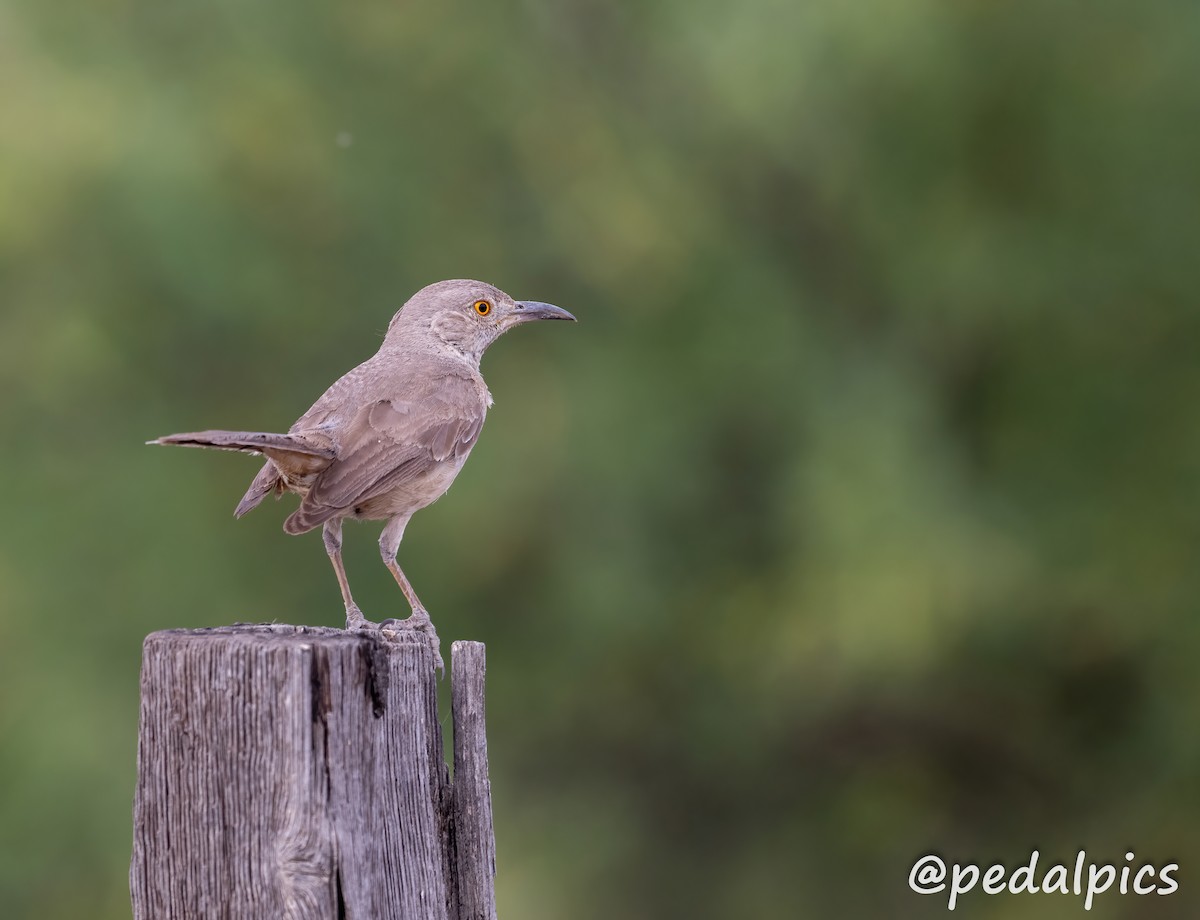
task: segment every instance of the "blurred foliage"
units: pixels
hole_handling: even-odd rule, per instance
[[[229,513],[257,466],[243,457],[143,448],[146,437],[205,427],[286,428],[332,379],[372,352],[394,309],[424,283],[471,276],[575,311],[581,324],[519,331],[484,360],[497,408],[453,493],[414,520],[400,555],[447,641],[468,636],[488,643],[490,728],[502,915],[513,919],[943,915],[945,903],[907,890],[907,867],[931,848],[963,861],[1072,860],[1076,851],[1181,864],[1181,892],[1169,898],[1100,897],[1092,917],[1196,916],[1200,620],[1198,571],[1200,128],[1200,8],[1188,3],[713,2],[279,3],[13,2],[0,7],[0,478],[6,485],[0,544],[0,901],[8,918],[125,918],[141,636],[155,629],[264,619],[337,625],[339,594],[318,538],[283,539],[279,504],[235,523]],[[366,526],[347,531],[348,567],[360,604],[377,619],[405,611]],[[958,912],[986,918],[1062,916],[1058,899],[973,894]]]

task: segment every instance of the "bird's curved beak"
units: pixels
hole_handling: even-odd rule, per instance
[[[567,311],[559,307],[547,303],[532,301],[517,301],[511,316],[514,324],[540,320],[561,320],[576,321],[575,317]]]

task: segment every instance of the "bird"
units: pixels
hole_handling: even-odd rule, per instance
[[[479,369],[483,354],[502,334],[519,325],[544,320],[576,321],[570,312],[546,302],[515,300],[495,286],[479,281],[458,279],[438,282],[420,289],[393,315],[378,352],[337,380],[285,433],[213,430],[167,435],[145,443],[222,449],[262,455],[266,460],[234,511],[238,519],[259,505],[267,495],[299,494],[301,503],[285,520],[283,530],[293,536],[321,527],[324,545],[336,575],[345,608],[347,630],[382,629],[422,631],[430,640],[439,669],[438,639],[431,618],[397,561],[399,547],[412,514],[439,499],[453,483],[478,439],[492,398]],[[406,619],[368,620],[353,599],[341,554],[344,520],[386,521],[379,539],[380,554],[411,608]]]

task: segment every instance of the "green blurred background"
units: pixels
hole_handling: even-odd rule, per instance
[[[969,862],[1071,861],[1083,846],[1100,862],[1181,863],[1173,897],[1101,896],[1094,918],[1193,917],[1200,913],[1199,517],[1200,7],[1190,3],[780,2],[281,3],[15,0],[0,7],[0,476],[0,910],[6,918],[126,918],[140,641],[150,630],[260,620],[338,625],[342,605],[318,536],[284,539],[279,527],[294,498],[234,522],[230,512],[258,465],[247,457],[143,447],[145,438],[206,427],[285,429],[335,377],[373,352],[392,313],[416,288],[445,277],[476,277],[574,311],[582,322],[519,330],[483,362],[498,405],[453,492],[412,524],[399,555],[447,641],[486,641],[500,915],[509,918],[937,917],[946,904],[908,891],[908,867],[929,849]],[[359,603],[376,619],[405,612],[375,547],[378,524],[349,527],[346,558]],[[1084,916],[1079,898],[985,895],[974,891],[955,913],[988,918]]]

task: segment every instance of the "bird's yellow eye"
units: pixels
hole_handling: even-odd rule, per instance
[[[486,316],[490,313],[492,308],[490,303],[485,300],[478,300],[473,305],[476,313],[481,316]]]

